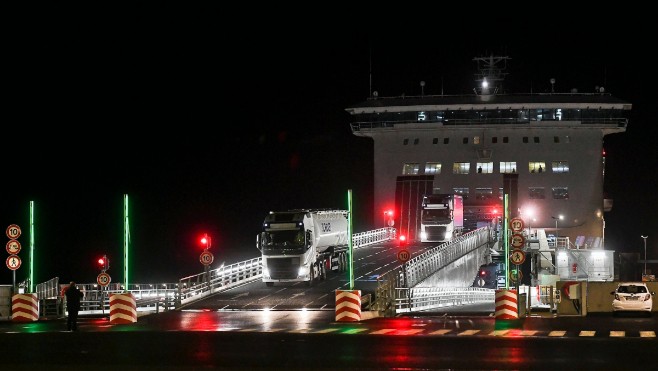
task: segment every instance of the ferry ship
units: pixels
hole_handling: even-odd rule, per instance
[[[565,92],[554,91],[555,80],[551,79],[551,92],[508,94],[502,89],[511,57],[491,55],[473,58],[476,73],[473,93],[466,95],[433,95],[380,97],[375,90],[365,101],[347,108],[353,135],[371,138],[374,143],[374,216],[395,209],[390,223],[411,240],[419,241],[419,206],[424,194],[457,193],[464,198],[464,222],[466,230],[477,228],[480,224],[499,221],[503,211],[503,194],[509,194],[509,216],[522,218],[528,236],[540,230],[551,238],[560,239],[573,248],[605,249],[605,212],[611,209],[613,200],[605,198],[604,185],[605,163],[604,136],[626,132],[632,105],[607,93],[603,87],[597,87],[590,92],[579,92],[575,89]]]

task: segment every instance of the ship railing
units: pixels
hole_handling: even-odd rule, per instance
[[[456,288],[452,287],[414,287],[412,288],[397,288],[395,309],[396,313],[415,312],[430,310],[441,308],[484,303],[493,303],[495,300],[495,289],[491,289],[471,287]]]
[[[537,120],[513,118],[498,118],[476,119],[422,120],[424,121],[410,120],[392,120],[359,122],[354,122],[350,124],[353,132],[357,132],[363,130],[384,129],[397,127],[395,125],[415,125],[434,124],[462,126],[474,125],[515,125],[540,124],[545,121],[553,125],[557,122],[565,124],[597,125],[621,127],[626,127],[628,123],[628,118],[616,117],[608,118],[583,118],[573,119],[551,120],[546,119],[542,120]]]

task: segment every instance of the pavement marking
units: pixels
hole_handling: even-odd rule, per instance
[[[459,336],[464,335],[474,335],[481,331],[479,330],[466,330],[459,333],[458,334]]]
[[[247,329],[241,329],[237,331],[239,332],[255,332],[259,330],[255,328],[245,328]]]
[[[560,337],[565,335],[566,333],[566,331],[552,331],[547,335],[550,337]]]
[[[279,328],[272,328],[270,329],[266,329],[262,331],[264,332],[278,332],[286,330],[287,329]]]
[[[369,333],[372,334],[386,334],[397,330],[393,329],[382,329]]]
[[[533,336],[539,331],[533,330],[523,330],[521,333],[522,336]]]
[[[397,335],[412,335],[417,334],[424,331],[422,330],[424,329],[411,329],[407,330],[398,330],[400,331],[395,334]]]
[[[591,337],[595,336],[596,331],[580,331],[579,336],[584,337]]]
[[[610,331],[610,337],[625,337],[625,331]]]
[[[319,330],[314,333],[327,333],[334,332],[340,330],[337,328],[327,328],[329,329]]]
[[[653,331],[640,331],[640,337],[656,337],[656,333]]]
[[[344,331],[343,333],[348,334],[355,334],[368,330],[367,328],[358,328],[354,329],[349,329]]]
[[[496,330],[491,333],[494,336],[503,336],[507,334],[510,330]]]
[[[453,331],[450,329],[440,329],[442,330],[438,330],[430,332],[429,335],[444,335]]]

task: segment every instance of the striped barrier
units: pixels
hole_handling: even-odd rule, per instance
[[[137,319],[136,302],[134,296],[130,293],[126,293],[122,294],[110,294],[110,324],[124,324],[135,323]]]
[[[349,322],[361,320],[361,290],[336,290],[335,320]]]
[[[35,292],[31,294],[17,294],[12,297],[12,321],[21,322],[37,321],[39,318],[39,311],[37,295]]]
[[[518,319],[518,307],[517,290],[495,290],[495,319]]]

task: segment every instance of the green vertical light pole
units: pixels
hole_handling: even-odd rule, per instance
[[[34,246],[35,242],[34,233],[34,201],[30,201],[30,242],[30,251],[29,274],[29,293],[33,293],[34,271],[33,269],[34,265]]]
[[[508,198],[509,196],[506,192],[504,195],[504,204],[503,229],[503,236],[505,255],[505,271],[507,276],[505,280],[505,289],[509,291],[509,279],[510,275],[509,266],[509,240],[508,236],[509,214],[509,202]]]
[[[124,215],[123,219],[124,223],[124,290],[127,291],[129,282],[129,243],[130,237],[129,218],[128,195],[124,193],[124,208],[123,206]]]
[[[350,290],[354,290],[354,283],[353,260],[353,253],[352,230],[352,191],[350,188],[348,191],[348,243],[349,265],[349,274]]]

